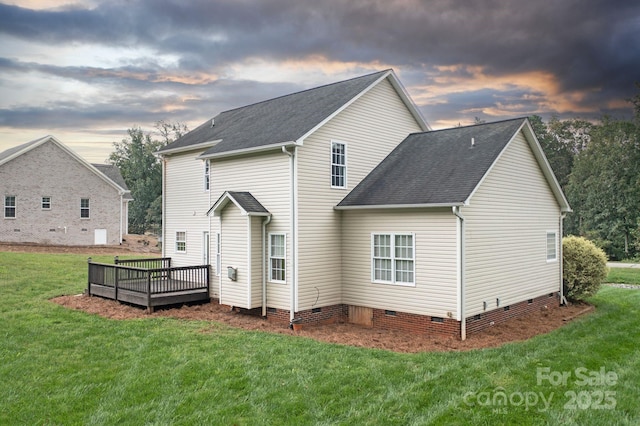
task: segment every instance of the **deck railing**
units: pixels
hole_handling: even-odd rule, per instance
[[[94,263],[89,257],[88,264],[88,294],[92,296],[92,285],[95,292],[97,286],[109,289],[109,293],[117,300],[121,300],[119,293],[124,291],[137,293],[145,298],[147,307],[153,306],[150,300],[154,297],[163,296],[169,297],[173,294],[183,294],[191,292],[205,292],[208,296],[210,285],[210,269],[208,265],[177,267],[170,267],[170,258],[120,260],[116,258],[116,264]]]

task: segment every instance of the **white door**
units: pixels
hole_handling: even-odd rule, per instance
[[[107,230],[105,229],[95,229],[94,236],[94,244],[97,245],[106,245],[107,243]]]
[[[209,265],[210,263],[210,239],[209,232],[205,231],[204,233],[203,231],[203,264],[205,265]]]

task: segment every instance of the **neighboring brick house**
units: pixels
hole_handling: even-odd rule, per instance
[[[2,203],[2,214],[0,218],[0,242],[12,242],[68,245],[121,244],[123,235],[127,233],[128,205],[132,197],[118,169],[110,165],[92,165],[83,159],[53,136],[47,136],[0,152],[0,194]]]

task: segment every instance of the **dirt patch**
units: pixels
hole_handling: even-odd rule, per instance
[[[123,236],[123,244],[115,246],[111,245],[99,246],[78,246],[48,245],[32,243],[14,243],[0,242],[0,251],[11,252],[57,253],[65,253],[95,255],[125,255],[135,253],[154,255],[160,255],[161,251],[159,246],[157,237],[150,235],[142,235],[131,234]]]
[[[210,303],[158,309],[151,315],[144,309],[97,297],[89,297],[85,295],[56,297],[53,301],[68,308],[79,310],[117,320],[137,318],[168,317],[190,320],[203,320],[227,324],[232,327],[308,337],[320,341],[362,347],[375,348],[401,352],[462,351],[482,348],[497,347],[509,342],[526,340],[536,335],[547,333],[594,309],[588,304],[574,304],[564,307],[532,313],[491,327],[479,333],[469,336],[466,341],[450,338],[375,329],[346,323],[341,323],[326,325],[304,325],[301,331],[292,331],[285,325],[268,321],[260,317],[251,316],[233,311],[222,305]],[[205,333],[214,333],[217,327],[213,324],[201,331]]]

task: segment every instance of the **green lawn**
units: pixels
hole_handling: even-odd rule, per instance
[[[640,285],[640,268],[609,268],[609,273],[606,280],[607,283],[620,283]]]
[[[116,321],[63,308],[47,300],[57,295],[81,293],[86,282],[86,260],[84,256],[0,253],[0,424],[101,424],[227,424],[231,425],[290,424],[416,425],[421,424],[525,425],[529,424],[630,425],[640,424],[638,385],[640,381],[640,291],[605,287],[592,301],[598,308],[594,314],[576,320],[550,334],[500,348],[459,353],[404,354],[321,343],[306,338],[245,331],[203,322],[162,318]]]

